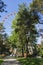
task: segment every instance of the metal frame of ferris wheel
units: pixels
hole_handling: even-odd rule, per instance
[[[4,17],[4,19],[2,20],[2,22],[5,22],[9,17],[12,16],[16,14],[15,12],[13,12]],[[41,29],[39,28],[39,32],[43,32],[43,29]],[[39,22],[39,24],[43,24],[43,19],[42,22]],[[42,36],[43,39],[43,34],[40,33],[40,35]],[[40,27],[38,26],[38,27]]]
[[[11,16],[15,15],[16,13],[17,12],[13,12],[11,13],[4,17],[5,18],[1,21],[4,22]]]

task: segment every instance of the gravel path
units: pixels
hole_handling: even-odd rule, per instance
[[[0,65],[19,65],[21,64],[17,61],[5,61]]]
[[[9,59],[11,58],[7,59],[2,59],[5,61],[0,65],[22,65],[19,63],[20,62],[15,59]]]

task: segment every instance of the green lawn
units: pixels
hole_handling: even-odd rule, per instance
[[[43,65],[43,59],[41,58],[19,58],[18,60],[20,61],[21,65]]]
[[[1,63],[4,61],[0,59],[0,64],[1,65]]]

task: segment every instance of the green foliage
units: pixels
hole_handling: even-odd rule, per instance
[[[41,12],[43,15],[43,0],[32,0],[34,1],[30,4],[31,10],[36,10],[37,12]]]
[[[4,30],[5,30],[4,25],[3,27],[3,23],[0,23],[0,54],[1,54],[5,53],[3,54],[9,53],[9,49],[10,47],[7,35]]]
[[[0,12],[4,12],[5,10],[6,4],[1,0],[0,1]]]
[[[43,42],[42,42],[39,49],[39,53],[43,58]]]
[[[5,10],[6,4],[1,0],[0,0],[0,12],[2,13],[3,12],[8,12]],[[0,18],[1,16],[1,15],[0,13]]]
[[[0,60],[0,65],[2,64],[3,60]]]
[[[4,32],[4,28],[3,23],[0,23],[0,33],[3,33]]]
[[[38,16],[38,13],[34,10],[31,11],[29,10],[29,7],[24,4],[21,5],[19,5],[19,9],[17,14],[14,20],[13,20],[13,22],[12,22],[12,28],[13,28],[13,31],[12,31],[12,36],[10,37],[12,41],[12,42],[14,42],[14,44],[16,44],[16,46],[19,45],[18,47],[20,47],[22,49],[22,52],[23,52],[24,48],[27,48],[28,47],[28,42],[30,42],[30,45],[33,46],[34,45],[33,43],[36,43],[36,38],[38,36],[38,33],[36,28],[35,25],[39,22],[39,16]],[[28,36],[28,39],[27,39]],[[25,47],[26,44],[26,47]],[[13,43],[12,43],[13,44]],[[27,50],[28,50],[28,49]]]
[[[39,59],[40,58],[19,58],[18,60],[20,61],[21,65],[39,65],[37,64],[42,65],[43,65],[43,58]]]

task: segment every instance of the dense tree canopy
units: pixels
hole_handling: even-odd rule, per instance
[[[4,29],[3,23],[0,23],[0,54],[4,54],[2,53],[6,54],[10,53],[9,52],[10,47],[7,35],[5,32],[5,27]]]
[[[1,0],[0,1],[0,12],[4,12],[5,10],[5,8],[6,4]]]
[[[32,47],[32,45],[35,45],[36,42],[36,38],[38,34],[37,30],[35,26],[39,22],[39,16],[38,16],[38,13],[34,10],[30,11],[28,6],[25,5],[25,4],[19,5],[19,9],[15,19],[14,20],[12,24],[12,27],[14,31],[12,32],[13,33],[13,38],[12,39],[14,39],[14,41],[16,40],[16,41],[19,41],[19,43],[18,43],[20,46],[22,50],[22,56],[24,51],[24,47],[26,49],[27,56],[29,51],[28,51],[28,45],[29,45],[29,42]],[[18,35],[18,37],[15,38],[16,35]],[[19,39],[17,40],[17,38]],[[15,39],[14,38],[15,38]],[[14,42],[15,43],[15,42]],[[16,43],[17,43],[17,42]],[[34,43],[34,44],[33,44]]]
[[[4,28],[2,23],[0,23],[0,50],[1,52],[3,51],[3,52],[8,51],[9,52],[10,45],[8,43],[11,43],[12,48],[13,47],[13,50],[16,47],[16,48],[20,48],[21,51],[22,51],[22,56],[24,56],[24,52],[26,52],[27,56],[28,56],[29,53],[29,48],[28,47],[31,46],[32,49],[33,51],[33,54],[36,54],[37,49],[36,49],[37,37],[38,37],[38,33],[35,25],[39,23],[40,17],[39,17],[39,13],[41,13],[42,14],[43,13],[43,1],[42,0],[33,0],[33,2],[30,4],[30,7],[27,6],[26,4],[21,4],[21,5],[20,4],[18,9],[17,15],[15,16],[15,19],[13,20],[13,22],[12,22],[12,29],[14,30],[12,31],[12,35],[9,37],[9,41],[7,36],[4,31],[5,28]],[[5,8],[4,8],[6,6],[2,0],[0,0],[0,12],[4,12],[5,11]],[[35,48],[33,49],[33,47]],[[3,44],[1,45],[1,44]],[[3,42],[4,42],[4,43]],[[2,49],[3,48],[3,49]],[[7,49],[6,48],[7,48]],[[6,50],[5,50],[6,49]]]
[[[34,9],[38,12],[39,12],[43,13],[43,0],[33,0],[32,4],[30,4],[31,9],[34,10]]]
[[[8,12],[4,9],[6,8],[6,4],[1,0],[0,1],[0,11],[1,13],[4,12]],[[1,18],[1,14],[0,16]]]

